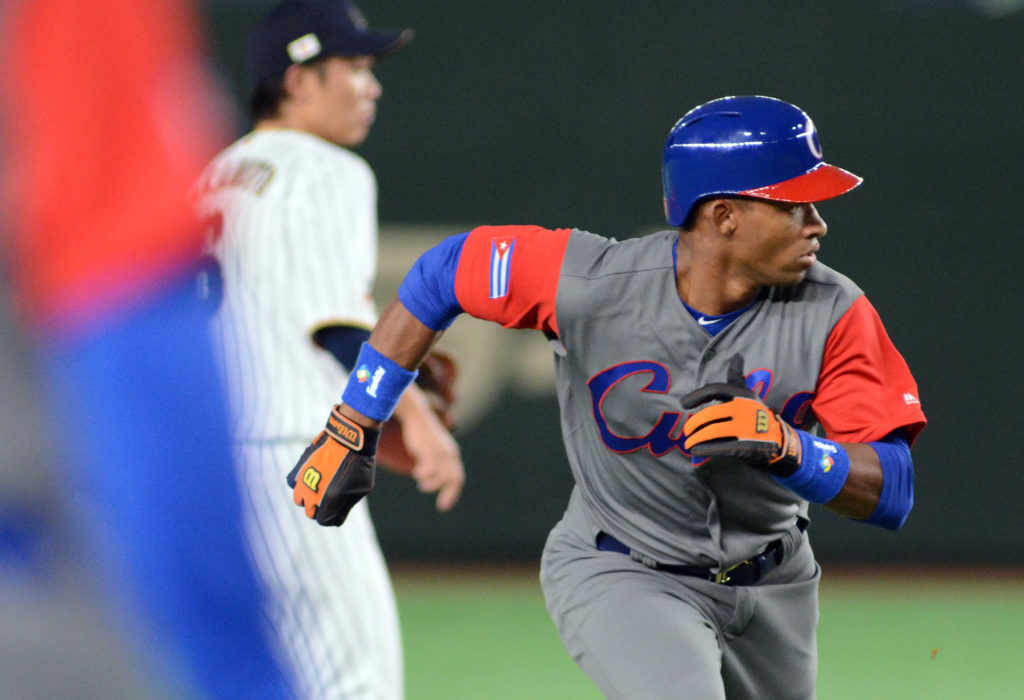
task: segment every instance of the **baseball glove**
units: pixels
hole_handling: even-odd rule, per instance
[[[459,372],[454,358],[448,353],[436,349],[430,351],[421,364],[415,383],[426,395],[432,408],[444,426],[450,431],[456,430],[456,423],[454,412],[454,406],[457,400],[456,384]],[[415,464],[415,460],[406,449],[402,436],[401,423],[396,417],[392,417],[382,426],[377,451],[377,463],[390,471],[405,475],[410,474]]]

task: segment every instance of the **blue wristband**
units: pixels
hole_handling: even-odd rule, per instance
[[[342,396],[342,401],[369,418],[383,422],[390,418],[403,392],[417,375],[416,371],[407,370],[373,348],[368,342],[363,342],[355,364],[356,369],[351,375]]]
[[[849,457],[845,449],[838,443],[812,435],[806,431],[796,430],[801,440],[802,453],[800,467],[791,475],[784,478],[776,477],[777,481],[810,502],[821,504],[832,500],[841,490],[849,475]]]
[[[902,435],[888,436],[884,441],[868,443],[877,453],[883,475],[883,482],[878,504],[872,514],[862,522],[893,530],[899,529],[903,525],[913,506],[914,498],[914,476],[913,463],[908,443]]]

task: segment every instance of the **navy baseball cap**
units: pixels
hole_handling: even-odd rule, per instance
[[[267,81],[280,78],[291,65],[304,63],[323,56],[368,56],[381,57],[398,51],[412,39],[413,29],[373,31],[357,7],[348,0],[285,0],[272,8],[262,17],[249,35],[247,47],[247,66],[251,83],[255,87]]]

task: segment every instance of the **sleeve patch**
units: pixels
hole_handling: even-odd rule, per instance
[[[490,278],[489,282],[490,294],[489,298],[496,299],[507,296],[509,289],[509,270],[515,246],[515,238],[502,237],[491,239]]]
[[[508,328],[532,328],[558,333],[555,305],[562,263],[570,236],[569,229],[549,230],[534,226],[484,226],[471,231],[464,244],[455,279],[455,294],[462,309],[474,317],[497,322]]]

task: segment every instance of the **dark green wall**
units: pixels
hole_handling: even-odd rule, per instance
[[[1024,556],[1019,410],[1024,384],[1017,361],[1021,346],[1021,163],[1024,152],[1024,12],[1011,10],[1015,2],[870,1],[701,3],[635,0],[412,3],[363,0],[359,5],[374,26],[413,26],[418,36],[404,52],[377,67],[385,92],[375,130],[361,152],[377,170],[382,222],[528,223],[578,227],[621,238],[661,225],[660,152],[669,127],[690,106],[726,94],[766,93],[798,104],[811,114],[820,130],[826,158],[865,177],[865,184],[851,195],[819,206],[830,227],[820,258],[854,278],[867,292],[917,377],[930,424],[915,448],[918,499],[912,517],[898,535],[848,522],[818,509],[812,536],[822,560],[1015,561]],[[382,543],[390,557],[536,557],[570,487],[553,398],[525,398],[509,391],[487,421],[461,437],[470,477],[463,501],[452,514],[440,518],[410,484],[384,475],[371,501]],[[241,91],[240,34],[263,3],[232,0],[206,6],[215,56],[230,89]]]

